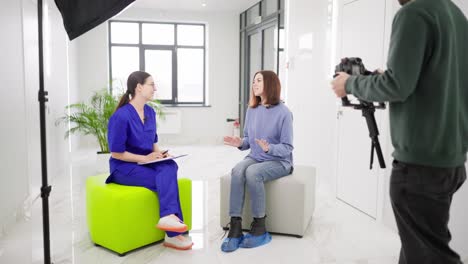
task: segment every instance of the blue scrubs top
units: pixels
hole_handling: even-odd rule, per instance
[[[149,106],[145,104],[144,109],[145,123],[142,122],[136,110],[132,105],[128,103],[117,110],[110,118],[108,126],[108,138],[109,148],[111,152],[116,152],[120,153],[126,151],[134,154],[147,155],[153,151],[153,144],[158,142],[158,137],[156,131],[156,116],[155,111]],[[134,162],[126,162],[121,160],[115,159],[111,157],[109,162],[111,175],[115,173],[117,170],[122,174],[128,175],[130,171],[138,165]]]

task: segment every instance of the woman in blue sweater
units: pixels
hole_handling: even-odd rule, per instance
[[[266,211],[264,182],[274,180],[290,174],[293,169],[292,155],[293,145],[293,137],[292,114],[286,106],[280,101],[281,87],[280,82],[276,74],[271,71],[260,71],[255,74],[252,86],[249,105],[246,115],[243,138],[228,136],[224,137],[224,144],[244,150],[250,149],[250,152],[244,160],[239,163],[232,169],[231,178],[230,203],[229,213],[231,217],[228,237],[222,242],[221,251],[230,252],[240,247],[249,248],[260,246],[271,241],[271,236],[267,231],[265,225]],[[254,218],[249,233],[244,236],[242,232],[241,217],[243,208],[245,188],[249,192],[251,199],[252,214]]]

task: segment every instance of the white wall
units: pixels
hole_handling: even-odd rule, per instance
[[[37,4],[27,0],[22,1],[23,9],[23,28],[22,32],[24,40],[24,59],[23,57],[25,76],[24,74],[25,90],[25,96],[24,100],[26,111],[26,140],[28,148],[28,157],[27,161],[29,184],[32,192],[32,196],[40,192],[41,179],[40,171],[41,171],[40,148],[39,118],[38,89],[39,78],[38,69],[38,35],[37,12]]]
[[[464,12],[465,16],[468,14],[468,1],[466,0],[453,0],[454,3]]]
[[[287,87],[287,104],[294,116],[294,154],[295,164],[304,164],[316,166],[319,183],[334,186],[334,175],[336,148],[336,100],[328,82],[332,79],[331,44],[331,19],[328,7],[331,2],[327,0],[310,1],[306,0],[291,0],[286,2],[287,15],[286,22],[287,45],[286,50],[289,63]]]
[[[0,228],[7,228],[19,218],[29,213],[31,202],[39,195],[41,183],[41,168],[38,91],[39,90],[37,22],[37,3],[31,0],[15,1],[2,2],[2,7],[0,11],[1,32],[2,36],[9,36],[1,40],[0,48],[4,55],[0,63],[0,78],[2,93],[6,96],[0,108],[2,128],[0,134],[2,150],[0,160],[3,175],[0,179]],[[44,10],[44,36],[45,90],[49,92],[46,114],[47,126],[47,147],[49,184],[53,184],[57,177],[61,177],[62,173],[68,166],[69,152],[68,141],[63,139],[66,126],[55,127],[55,120],[64,112],[64,108],[68,103],[68,44],[61,19],[53,1],[47,0],[43,4],[49,7]]]
[[[2,128],[0,131],[0,143],[2,150],[0,153],[0,160],[2,172],[0,179],[0,232],[2,232],[15,221],[18,213],[20,213],[23,202],[29,194],[29,190],[27,172],[27,168],[24,164],[27,159],[28,149],[26,139],[26,125],[25,90],[23,57],[22,14],[22,9],[21,1],[11,0],[7,1],[3,1],[0,10],[0,34],[3,36],[0,42],[0,49],[2,52],[2,59],[0,59],[0,75],[1,91],[3,99],[0,105],[0,112]]]
[[[68,49],[69,41],[64,28],[62,18],[55,4],[55,0],[46,0],[47,11],[44,11],[47,16],[44,26],[45,33],[44,38],[45,88],[49,93],[47,107],[47,118],[48,168],[52,179],[57,176],[61,177],[67,168],[70,154],[68,140],[64,139],[65,131],[69,128],[65,125],[56,126],[55,123],[58,118],[64,115],[65,111],[65,106],[69,104],[68,100],[69,92],[69,74]]]
[[[53,1],[47,0],[44,4],[43,16],[44,20],[43,28],[44,50],[44,88],[48,93],[49,100],[46,104],[46,120],[48,175],[51,182],[57,175],[63,175],[69,156],[68,140],[63,139],[67,125],[56,126],[55,121],[65,113],[65,107],[68,103],[69,84],[68,77],[68,41],[64,31],[61,17]],[[23,0],[24,41],[25,93],[25,102],[27,121],[27,130],[28,158],[29,177],[33,195],[37,195],[42,184],[41,175],[39,112],[38,93],[39,85],[37,15],[37,4],[29,0]]]
[[[182,125],[181,134],[166,134],[160,135],[160,144],[221,144],[223,135],[233,132],[225,121],[227,117],[237,117],[238,108],[239,48],[239,14],[230,12],[207,13],[203,12],[184,12],[130,8],[119,15],[116,19],[147,21],[180,22],[199,22],[207,24],[207,87],[210,99],[209,103],[211,107],[187,107],[167,108],[168,111],[181,111]],[[106,86],[108,79],[108,33],[107,24],[97,27],[78,39],[79,74],[80,100],[87,100],[93,91]],[[96,148],[96,144],[93,139],[88,138],[81,138],[80,146],[87,148]]]
[[[68,102],[71,103],[78,102],[80,97],[79,95],[80,91],[79,72],[79,68],[78,70],[79,65],[78,46],[78,40],[73,40],[75,41],[68,42],[68,71],[69,87]],[[78,150],[79,146],[79,135],[70,135],[70,148],[71,152]]]

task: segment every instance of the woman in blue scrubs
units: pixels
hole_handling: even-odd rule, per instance
[[[127,90],[120,100],[116,110],[109,120],[108,129],[108,140],[111,153],[110,164],[110,175],[106,181],[124,185],[145,187],[158,194],[160,206],[160,219],[156,227],[162,230],[166,231],[165,246],[183,250],[190,249],[193,244],[190,238],[186,237],[181,234],[187,231],[187,225],[183,224],[183,219],[178,192],[177,175],[178,165],[172,160],[138,166],[137,162],[146,162],[165,157],[157,145],[158,137],[156,130],[156,112],[149,106],[145,104],[153,99],[156,88],[153,78],[148,73],[140,71],[135,71],[127,79]]]

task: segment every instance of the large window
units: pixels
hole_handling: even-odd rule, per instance
[[[125,92],[128,75],[135,70],[145,71],[151,74],[154,78],[157,90],[155,99],[159,99],[163,104],[174,105],[206,105],[205,65],[206,43],[205,24],[198,24],[120,21],[109,21],[109,41],[110,75],[112,82],[112,90],[115,95]]]

